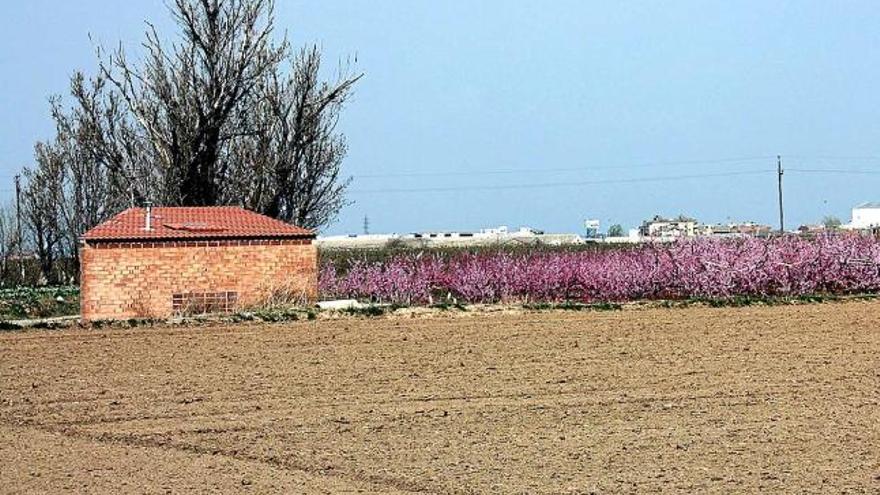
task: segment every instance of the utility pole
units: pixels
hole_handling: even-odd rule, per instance
[[[780,234],[784,234],[785,230],[784,225],[783,193],[783,176],[784,172],[782,166],[781,155],[777,155],[777,166],[778,188],[778,195],[779,217],[779,230]]]
[[[364,215],[363,226],[363,231],[365,235],[369,235],[369,220],[368,216]]]
[[[21,216],[20,195],[21,197],[20,179],[20,175],[16,174],[14,178],[15,182],[16,204],[17,231],[16,238],[16,245],[21,276],[21,280],[20,283],[24,284],[25,272],[22,248],[22,237]]]

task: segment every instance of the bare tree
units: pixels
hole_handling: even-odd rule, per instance
[[[14,257],[18,252],[19,239],[18,238],[17,225],[15,216],[14,205],[7,203],[0,205],[0,285],[6,285],[12,280],[17,280],[18,276],[12,276],[15,271],[13,264]]]
[[[304,227],[319,228],[332,222],[345,202],[344,193],[349,182],[340,169],[348,147],[337,127],[340,114],[359,76],[350,71],[351,63],[341,64],[333,81],[321,80],[321,52],[314,46],[293,53],[285,37],[273,39],[274,21],[272,0],[173,0],[170,9],[179,31],[169,42],[148,22],[142,62],[132,61],[122,46],[112,51],[98,48],[99,72],[92,78],[75,71],[70,83],[71,106],[65,107],[57,97],[50,103],[57,133],[52,141],[37,144],[34,169],[26,171],[29,233],[41,260],[59,256],[77,256],[78,238],[84,231],[125,208],[148,200],[168,206],[238,204]]]
[[[623,227],[619,224],[614,224],[609,227],[607,234],[608,237],[621,237],[625,235]]]
[[[101,76],[107,79],[125,102],[131,117],[137,124],[137,136],[149,143],[155,162],[165,173],[163,202],[187,205],[212,205],[218,203],[226,172],[226,163],[220,160],[224,147],[231,138],[252,132],[238,114],[248,112],[247,103],[266,75],[277,70],[288,49],[286,40],[274,46],[271,37],[273,27],[272,4],[267,0],[175,0],[171,12],[180,30],[178,43],[165,44],[152,24],[147,30],[144,45],[148,53],[142,66],[131,63],[121,46],[109,58],[102,55],[98,64]]]
[[[86,81],[82,74],[76,72],[71,80],[71,91],[76,103],[71,109],[65,109],[58,98],[51,99],[52,114],[56,125],[56,138],[49,143],[38,143],[35,147],[35,167],[23,171],[27,182],[24,194],[24,218],[27,229],[29,245],[39,259],[42,278],[50,283],[62,278],[67,279],[78,273],[78,259],[79,237],[85,231],[131,203],[128,199],[133,191],[130,178],[139,168],[138,156],[125,139],[128,131],[120,124],[122,116],[118,102],[113,95],[102,95],[103,80]],[[56,266],[57,259],[70,260],[62,267]],[[69,268],[72,273],[65,273],[64,268]]]
[[[830,230],[837,230],[841,228],[842,222],[838,217],[830,215],[823,217],[821,222],[825,229]]]
[[[64,167],[63,157],[56,147],[38,143],[36,150],[37,167],[33,170],[25,168],[24,172],[28,185],[24,193],[23,210],[25,222],[31,235],[32,248],[37,256],[43,281],[47,283],[56,283],[55,262],[60,256],[63,246],[61,242],[62,231],[57,210],[62,195]]]
[[[359,76],[353,76],[347,65],[340,68],[333,84],[320,81],[321,55],[317,46],[301,49],[291,60],[289,74],[282,79],[277,72],[270,74],[263,83],[260,99],[253,107],[251,126],[253,134],[239,136],[230,148],[230,177],[237,187],[229,188],[227,202],[240,203],[271,216],[309,228],[318,228],[332,221],[344,202],[344,192],[350,180],[342,178],[341,165],[347,150],[345,139],[336,129],[341,110]]]

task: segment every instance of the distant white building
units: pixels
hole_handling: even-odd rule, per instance
[[[627,235],[623,236],[607,236],[600,240],[603,242],[610,244],[635,244],[646,241],[644,240],[646,239],[641,237],[639,229],[629,229]]]
[[[668,219],[660,216],[656,216],[650,220],[643,222],[639,230],[642,237],[663,240],[672,240],[680,238],[695,236],[698,223],[695,219],[682,216],[672,219]]]
[[[764,237],[771,235],[772,227],[752,222],[740,222],[721,224],[706,224],[699,222],[695,219],[681,215],[674,218],[666,218],[658,215],[649,220],[644,221],[636,232],[630,234],[630,238],[637,242],[672,242],[680,239],[700,237],[740,237],[749,236]],[[628,242],[622,238],[605,239],[608,242]]]
[[[380,248],[395,240],[400,238],[400,235],[391,233],[393,234],[357,234],[326,236],[318,236],[314,242],[318,247],[333,248]]]
[[[728,222],[730,223],[707,224],[697,224],[696,236],[729,237],[737,237],[746,236],[765,237],[770,235],[774,231],[770,226],[753,222]]]
[[[842,226],[842,228],[853,230],[874,230],[880,228],[880,202],[869,202],[858,205],[852,209],[852,217],[851,222]]]
[[[527,227],[522,227],[517,230],[510,230],[506,225],[493,228],[482,229],[476,232],[466,231],[439,231],[417,232],[405,234],[386,234],[323,236],[318,236],[314,242],[318,247],[329,248],[379,248],[394,243],[412,247],[447,246],[471,246],[501,244],[532,244],[563,245],[580,244],[584,242],[583,238],[576,234],[554,234]]]
[[[480,234],[487,235],[506,235],[510,232],[506,225],[496,227],[483,229],[479,231]]]

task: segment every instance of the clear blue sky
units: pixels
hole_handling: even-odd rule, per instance
[[[779,152],[788,168],[880,171],[880,3],[873,1],[629,1],[380,1],[278,1],[277,22],[296,43],[321,43],[329,63],[354,53],[365,76],[341,123],[351,146],[345,169],[353,178],[351,204],[327,233],[358,232],[365,214],[376,232],[528,225],[554,231],[578,231],[585,217],[632,226],[651,215],[687,213],[709,222],[736,219],[776,223],[775,157]],[[167,33],[171,24],[162,1],[34,0],[8,3],[0,20],[0,195],[10,197],[14,172],[31,161],[33,141],[52,136],[46,96],[66,92],[69,73],[76,68],[94,71],[93,38],[111,46],[120,41],[136,50],[147,18]],[[864,200],[880,200],[880,174],[790,173],[785,176],[788,224],[792,226],[833,214],[848,220],[850,207]],[[642,179],[762,170],[765,174],[652,181]],[[719,160],[764,157],[740,162]],[[388,192],[426,188],[424,192]]]

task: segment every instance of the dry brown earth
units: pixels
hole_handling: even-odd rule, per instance
[[[346,319],[271,325],[45,331],[0,334],[0,493],[672,493],[880,493],[880,302],[851,302],[819,305],[728,309],[649,309],[617,312],[489,314],[459,318]]]

